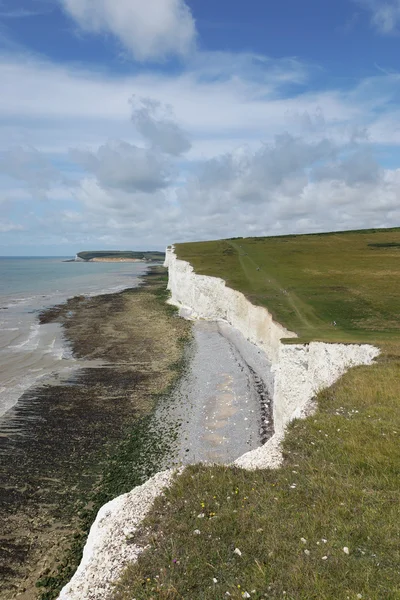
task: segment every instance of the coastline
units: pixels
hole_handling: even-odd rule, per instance
[[[104,264],[83,266],[79,263],[65,264],[58,258],[45,257],[37,259],[12,259],[0,261],[0,316],[0,417],[8,411],[26,391],[52,380],[56,372],[62,377],[72,373],[78,362],[72,355],[69,344],[65,339],[62,326],[58,323],[39,325],[38,316],[43,310],[63,303],[75,296],[92,296],[116,293],[140,284],[142,275],[148,270],[149,265],[141,264]]]
[[[167,263],[169,270],[170,303],[178,308],[181,315],[195,320],[194,337],[216,327],[227,341],[233,334],[232,346],[244,362],[240,368],[250,370],[247,380],[258,395],[254,408],[258,405],[261,410],[261,442],[248,449],[240,447],[245,439],[252,410],[242,419],[234,403],[230,377],[226,370],[221,346],[213,351],[206,345],[202,355],[202,343],[190,368],[195,371],[184,378],[173,413],[181,416],[182,424],[181,435],[184,441],[177,464],[192,465],[200,462],[217,465],[241,467],[244,472],[257,470],[267,466],[277,468],[282,464],[283,458],[280,445],[287,425],[295,418],[316,410],[313,380],[315,373],[310,367],[309,377],[298,377],[298,373],[290,363],[289,375],[307,385],[295,390],[296,404],[276,396],[282,376],[279,370],[279,362],[285,349],[280,340],[291,333],[272,321],[271,315],[263,308],[257,308],[219,279],[195,274],[189,264],[175,259],[167,252]],[[118,590],[123,591],[126,579],[147,546],[155,547],[152,541],[162,524],[153,530],[147,519],[149,508],[146,502],[141,508],[141,495],[149,490],[153,501],[157,499],[149,520],[156,518],[165,493],[168,497],[170,484],[177,463],[162,465],[173,469],[148,480],[145,486],[132,489],[130,493],[115,499],[101,508],[93,525],[82,561],[76,574],[61,593],[60,600],[99,599],[105,597],[120,597]],[[357,364],[370,364],[379,351],[369,346],[342,346],[330,362],[329,352],[321,353],[328,366],[323,383],[324,388],[338,379],[348,368]],[[216,355],[219,359],[218,370],[225,375],[226,381],[218,386],[223,393],[213,398],[212,406],[208,404],[209,388],[214,373],[208,359],[215,360]],[[224,444],[228,450],[231,441],[238,453],[232,460],[224,460]],[[229,416],[241,423],[236,435],[230,426]],[[282,369],[287,386],[292,389],[290,378],[285,372],[285,363]],[[127,527],[131,533],[128,548],[124,532]],[[200,402],[197,407],[191,396],[192,390]],[[112,587],[124,571],[120,582],[112,593]],[[188,467],[190,474],[202,466]],[[193,531],[193,509],[189,520]],[[204,495],[199,506],[205,507]],[[302,349],[300,344],[289,348]],[[208,373],[206,379],[201,376],[204,371]],[[321,370],[321,360],[316,371]],[[211,512],[211,519],[217,513]],[[162,422],[168,421],[163,415]],[[150,582],[146,575],[144,580]]]
[[[178,378],[182,364],[183,347],[190,334],[190,324],[174,317],[175,311],[166,305],[165,272],[163,268],[152,267],[140,287],[102,296],[73,298],[66,303],[43,312],[40,317],[42,323],[60,323],[77,359],[94,360],[100,362],[95,367],[81,369],[70,378],[37,387],[26,392],[2,421],[0,443],[4,467],[1,477],[1,501],[5,517],[3,522],[2,597],[6,600],[17,597],[27,600],[56,597],[59,589],[76,568],[88,530],[99,507],[110,499],[141,484],[155,472],[161,455],[167,451],[168,440],[156,440],[149,426],[149,418],[155,406]]]
[[[148,261],[144,259],[126,258],[104,258],[98,257],[100,258],[95,258],[89,259],[83,262],[101,262],[116,263],[114,262],[123,263],[144,263],[148,262]]]

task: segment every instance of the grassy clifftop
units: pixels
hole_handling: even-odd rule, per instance
[[[244,293],[252,303],[264,306],[273,314],[274,318],[305,340],[344,341],[382,341],[400,338],[400,228],[387,230],[377,230],[263,238],[247,238],[183,244],[176,245],[176,252],[179,258],[190,262],[197,273],[220,277],[227,281],[227,285]]]
[[[135,565],[128,568],[116,589],[113,600],[213,600],[249,598],[255,600],[400,600],[400,335],[400,229],[270,238],[252,238],[176,245],[177,257],[190,261],[197,273],[222,277],[232,287],[245,293],[253,302],[268,307],[277,320],[306,339],[369,341],[380,346],[383,352],[374,366],[353,368],[333,386],[317,395],[318,408],[314,416],[290,424],[284,443],[284,463],[281,469],[250,472],[232,467],[191,466],[157,502],[142,530],[138,542],[148,546]]]

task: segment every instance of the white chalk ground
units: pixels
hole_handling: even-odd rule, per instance
[[[116,581],[127,564],[135,562],[143,549],[130,542],[130,539],[150,510],[156,498],[171,483],[176,470],[169,470],[157,474],[144,484],[123,495],[116,498],[101,508],[91,528],[84,550],[82,560],[75,574],[71,580],[62,590],[59,597],[60,600],[104,600],[109,596],[112,589],[112,584]]]
[[[166,264],[169,268],[169,286],[172,303],[181,308],[181,315],[228,323],[266,355],[274,373],[273,398],[275,433],[266,444],[243,455],[234,462],[237,466],[248,469],[278,468],[282,461],[280,446],[287,424],[295,418],[302,418],[311,413],[315,406],[314,398],[319,391],[333,384],[352,366],[372,364],[380,350],[370,345],[355,345],[318,343],[285,345],[279,341],[284,337],[295,337],[294,333],[288,331],[274,321],[266,309],[253,306],[242,294],[226,287],[224,281],[216,278],[196,275],[189,263],[177,259],[171,247],[167,251]],[[62,590],[58,600],[108,600],[112,586],[128,563],[135,562],[143,549],[129,542],[129,536],[135,532],[151,508],[155,499],[171,483],[176,470],[168,470],[156,475],[143,485],[115,499],[101,508],[90,531],[80,566],[71,581]]]

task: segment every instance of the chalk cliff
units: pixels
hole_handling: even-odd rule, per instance
[[[273,388],[270,392],[273,402],[273,411],[275,434],[263,447],[245,454],[236,461],[237,465],[247,468],[277,467],[281,460],[279,445],[286,426],[294,418],[308,415],[312,407],[313,398],[320,390],[331,385],[351,367],[371,364],[374,358],[379,354],[379,350],[372,345],[344,344],[313,342],[307,344],[281,343],[282,338],[297,338],[296,334],[287,330],[281,325],[275,322],[269,312],[263,307],[254,306],[243,294],[228,287],[222,279],[196,274],[190,263],[178,259],[173,247],[167,248],[165,264],[169,271],[169,280],[168,287],[171,293],[171,303],[180,308],[182,316],[212,320],[223,320],[238,330],[250,341],[265,353],[272,365],[273,376]]]
[[[171,294],[171,303],[179,307],[181,315],[193,319],[221,320],[229,323],[266,354],[272,365],[273,376],[269,392],[273,400],[274,436],[263,446],[245,454],[235,461],[235,465],[248,469],[278,467],[282,460],[280,445],[287,424],[295,418],[309,415],[314,408],[313,399],[320,390],[331,385],[352,366],[371,364],[380,351],[372,345],[334,344],[312,342],[307,344],[291,343],[282,343],[282,338],[296,338],[296,334],[287,330],[275,321],[265,308],[252,305],[241,293],[229,288],[222,279],[197,275],[189,263],[178,259],[172,247],[167,249],[165,264],[169,271],[169,287]],[[129,537],[139,526],[157,496],[172,483],[174,470],[158,474],[141,486],[102,507],[91,529],[81,564],[71,581],[61,592],[60,600],[98,600],[105,597],[127,563],[134,561],[143,549],[129,543]],[[271,377],[263,377],[264,381],[271,381]]]

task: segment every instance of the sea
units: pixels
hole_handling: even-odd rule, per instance
[[[140,285],[141,278],[148,269],[148,263],[86,262],[64,262],[71,257],[0,257],[0,416],[9,410],[26,390],[54,376],[67,375],[79,366],[64,338],[61,326],[54,324],[39,325],[38,316],[41,310],[64,302],[69,298],[79,295],[91,296],[117,292]]]

